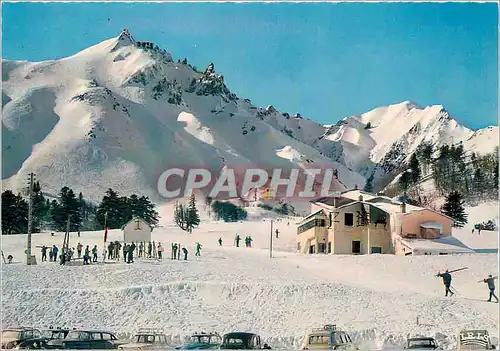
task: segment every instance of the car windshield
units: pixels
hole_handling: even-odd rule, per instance
[[[433,340],[427,339],[414,339],[416,340],[411,340],[409,341],[409,345],[410,347],[423,346],[434,346],[435,344]]]
[[[236,345],[242,345],[244,344],[244,340],[240,338],[239,338],[229,337],[231,338],[227,338],[225,343],[227,344]]]
[[[20,331],[9,330],[5,330],[3,331],[2,332],[2,339],[18,339],[20,335]]]
[[[309,337],[309,344],[313,344],[318,345],[318,344],[323,345],[329,345],[330,343],[330,336],[328,335],[313,335]],[[340,339],[339,342],[340,344]]]
[[[158,341],[158,338],[154,338],[156,337],[153,335],[137,335],[136,338],[136,342],[141,343],[153,343],[156,341]]]

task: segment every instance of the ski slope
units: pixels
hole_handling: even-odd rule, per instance
[[[5,255],[13,254],[16,264],[2,265],[2,325],[31,325],[42,327],[61,325],[83,328],[102,328],[116,331],[123,337],[128,337],[140,327],[161,327],[165,329],[171,345],[180,344],[190,333],[201,330],[216,330],[222,333],[232,331],[250,331],[258,333],[274,348],[297,349],[306,331],[327,323],[335,323],[349,332],[358,345],[365,349],[378,349],[402,346],[408,335],[435,336],[447,349],[454,348],[458,331],[463,328],[488,329],[492,335],[498,335],[498,305],[486,302],[489,290],[477,280],[498,271],[497,254],[404,257],[388,255],[352,256],[330,255],[305,256],[295,253],[295,225],[287,220],[273,223],[281,232],[278,239],[273,238],[273,258],[269,258],[270,222],[265,220],[237,223],[204,222],[192,234],[188,234],[164,220],[164,227],[153,230],[152,237],[166,248],[166,259],[160,261],[136,258],[136,263],[129,265],[121,262],[75,267],[66,267],[51,263],[40,263],[40,249],[35,250],[39,265],[29,267],[23,264],[26,235],[3,236],[2,248]],[[436,272],[465,266],[470,268],[454,275],[453,287],[460,293],[452,298],[445,298],[442,282],[434,276]],[[76,233],[71,233],[71,244],[98,245],[101,254],[103,236],[101,232],[82,232],[78,240]],[[63,234],[33,234],[33,246],[52,245],[62,246]],[[471,236],[467,244],[480,248],[497,241],[498,232],[482,232],[480,236]],[[170,244],[176,241],[190,250],[188,262],[170,260]],[[234,247],[233,239],[237,232],[242,238],[252,234],[254,248]],[[110,230],[109,240],[121,240],[120,230]],[[196,241],[203,245],[201,257],[194,257]],[[457,233],[460,238],[471,232],[467,227]],[[223,246],[219,247],[216,240],[223,238]]]

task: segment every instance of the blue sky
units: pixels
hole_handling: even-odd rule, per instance
[[[498,8],[496,4],[458,3],[394,3],[376,4],[290,3],[284,4],[253,3],[3,3],[3,33],[2,54],[4,58],[37,61],[64,57],[104,40],[117,36],[126,26],[137,40],[151,40],[171,52],[175,58],[185,58],[199,68],[205,68],[209,62],[214,62],[216,70],[224,75],[227,86],[242,98],[250,98],[253,103],[261,106],[274,105],[277,109],[291,113],[299,112],[304,116],[323,123],[333,123],[345,116],[363,113],[378,106],[410,100],[422,105],[442,104],[462,123],[474,128],[498,124]]]

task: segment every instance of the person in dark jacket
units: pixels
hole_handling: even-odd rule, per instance
[[[188,252],[188,250],[184,247],[183,246],[182,250],[184,254],[184,260],[187,260]]]
[[[437,277],[438,276],[441,277],[443,279],[443,283],[445,287],[445,296],[448,296],[448,293],[450,293],[450,297],[454,295],[454,293],[450,290],[452,278],[451,275],[447,269],[444,274],[438,273]]]
[[[133,242],[128,248],[128,258],[127,263],[133,263],[133,258],[134,252],[136,248],[136,246]]]
[[[114,243],[112,242],[110,242],[108,246],[108,260],[112,259],[114,254]]]
[[[219,238],[218,240],[219,246],[222,246],[223,240],[222,242],[222,238]]]
[[[151,258],[152,256],[152,244],[150,241],[148,244],[148,258]]]
[[[177,259],[177,252],[178,248],[176,243],[173,243],[172,246],[172,260]]]
[[[127,253],[128,247],[126,243],[124,243],[123,246],[123,254],[124,262],[128,261],[127,260]]]
[[[236,247],[239,247],[239,244],[241,239],[239,235],[237,234],[235,238],[235,243]]]
[[[46,261],[47,255],[47,247],[44,245],[43,245],[41,250],[42,256],[42,262]]]
[[[52,250],[53,252],[53,257],[55,263],[57,260],[58,248],[54,245]]]
[[[492,297],[494,297],[495,298],[497,303],[498,303],[498,298],[495,294],[495,288],[494,279],[497,277],[492,277],[492,275],[489,275],[488,278],[484,279],[484,283],[487,283],[490,292],[488,302],[491,302]]]
[[[93,262],[97,262],[98,255],[97,250],[98,252],[97,247],[97,246],[96,244],[92,250],[93,258]]]
[[[87,245],[84,252],[84,264],[90,264],[90,250],[88,245]]]

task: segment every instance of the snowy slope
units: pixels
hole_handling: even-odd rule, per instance
[[[33,170],[41,181],[45,191],[55,193],[65,184],[95,200],[99,199],[107,188],[111,187],[125,194],[140,192],[155,198],[158,175],[172,166],[196,167],[203,166],[219,170],[225,165],[256,165],[260,167],[297,167],[299,161],[280,157],[276,152],[286,147],[292,148],[311,161],[337,169],[346,187],[365,182],[361,176],[321,155],[317,150],[277,130],[257,117],[255,107],[231,93],[223,83],[223,77],[210,65],[204,73],[196,72],[188,65],[174,62],[169,53],[151,45],[146,47],[140,42],[135,41],[129,33],[123,32],[119,37],[105,41],[67,58],[36,63],[4,61],[3,66],[3,169],[4,187],[16,189],[25,185],[26,175]]]
[[[162,262],[140,259],[133,265],[118,263],[80,267],[64,267],[49,262],[30,267],[23,264],[2,265],[2,325],[32,325],[42,327],[53,324],[89,328],[112,329],[127,337],[141,326],[163,327],[173,346],[193,332],[204,329],[225,332],[240,330],[257,332],[275,348],[297,349],[304,332],[327,323],[335,323],[347,330],[362,349],[379,349],[392,346],[401,346],[408,335],[435,336],[447,349],[454,348],[458,331],[462,328],[488,329],[493,336],[498,334],[498,305],[485,302],[488,292],[485,286],[476,282],[489,273],[495,274],[498,263],[496,254],[403,257],[388,255],[353,256],[333,255],[304,256],[295,253],[296,226],[285,221],[273,223],[281,232],[278,239],[273,239],[273,260],[268,257],[270,222],[232,223],[202,222],[201,226],[189,235],[167,223],[153,232],[153,240],[162,242],[166,249],[167,258]],[[444,298],[442,282],[433,275],[444,269],[464,267],[470,268],[454,276],[453,285],[460,294],[452,299]],[[26,235],[3,236],[2,249],[5,254],[13,254],[15,262],[22,259]],[[102,247],[102,232],[84,232],[79,240],[74,233],[71,238],[73,247],[80,240],[85,245]],[[190,254],[188,262],[170,260],[170,244],[175,241],[189,248]],[[61,245],[63,235],[34,234],[33,245]],[[235,248],[233,242],[235,233],[253,236],[254,248]],[[469,238],[470,247],[486,247],[498,232]],[[194,245],[199,241],[203,246],[201,258],[194,257]],[[114,230],[109,233],[110,240],[120,240],[120,231]],[[219,237],[223,238],[223,247],[216,245]],[[476,212],[484,212],[486,208],[480,207]],[[484,219],[477,217],[470,220],[479,221]]]

